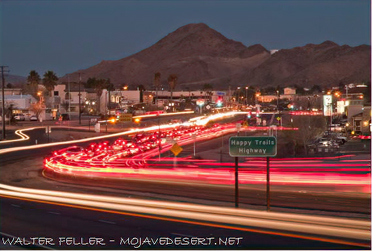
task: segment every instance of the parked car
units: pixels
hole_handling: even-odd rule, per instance
[[[70,120],[69,114],[61,114],[60,116],[60,120],[66,121],[64,120]]]
[[[14,115],[14,119],[18,121],[25,121],[25,115],[20,113],[21,114],[16,114]]]
[[[32,115],[29,117],[30,121],[38,121],[38,119],[36,115]]]

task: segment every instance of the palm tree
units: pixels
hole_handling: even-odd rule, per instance
[[[157,106],[158,104],[158,90],[160,86],[161,82],[161,76],[160,72],[156,72],[154,76],[154,85],[156,89],[156,96]]]
[[[140,91],[140,103],[143,103],[143,93],[145,90],[144,84],[143,86],[142,84],[138,86],[138,90]]]
[[[26,92],[32,95],[33,97],[38,98],[37,94],[38,90],[38,86],[41,80],[39,74],[34,70],[31,70],[27,79],[27,81]]]
[[[168,83],[170,88],[171,94],[171,101],[173,98],[173,90],[174,90],[177,83],[177,75],[175,74],[170,74],[168,78]],[[172,112],[173,110],[173,105],[172,107]]]
[[[54,72],[52,71],[48,71],[44,74],[43,83],[43,84],[49,93],[51,97],[52,96],[51,92],[55,89],[54,88],[57,84],[58,78]]]

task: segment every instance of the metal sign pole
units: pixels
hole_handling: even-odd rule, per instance
[[[238,179],[238,157],[235,157],[235,207],[237,208],[239,207],[238,203],[239,205],[239,197],[238,182],[239,184]]]
[[[194,137],[194,152],[193,156],[195,157],[196,153],[196,140]]]
[[[266,174],[267,178],[266,191],[267,207],[267,211],[270,211],[270,180],[269,163],[269,157],[266,158],[267,165]]]
[[[161,135],[160,120],[160,116],[158,113],[157,117],[158,115],[158,142],[159,158],[159,163],[161,159]]]
[[[277,142],[276,137],[272,136],[262,136],[246,137],[234,136],[229,138],[229,154],[231,157],[235,157],[235,206],[238,207],[238,157],[259,157],[266,158],[267,164],[267,168],[266,172],[267,178],[267,191],[266,195],[267,201],[267,211],[270,211],[270,161],[269,157],[273,157],[277,155]]]

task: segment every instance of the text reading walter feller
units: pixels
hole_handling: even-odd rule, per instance
[[[129,246],[135,248],[147,247],[176,246],[228,246],[238,246],[242,244],[243,237],[171,237],[159,237],[155,238],[151,237],[126,237],[114,238],[90,237],[70,237],[60,237],[56,238],[46,237],[2,237],[1,239],[2,245],[9,246],[47,246],[51,247],[56,246],[104,246],[108,245],[125,246]]]

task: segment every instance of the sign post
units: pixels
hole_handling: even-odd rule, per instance
[[[239,192],[238,185],[239,187],[238,176],[238,157],[235,157],[235,207],[238,208],[239,206]]]
[[[267,211],[270,211],[270,180],[269,163],[269,157],[266,157],[267,166],[266,173],[267,178],[266,191],[266,199],[267,207]]]
[[[267,167],[267,184],[266,188],[267,208],[268,212],[270,209],[270,178],[269,161],[269,157],[274,157],[277,153],[277,141],[276,137],[272,136],[256,136],[252,137],[240,136],[234,136],[229,138],[229,153],[231,157],[235,157],[235,180],[236,178],[235,187],[235,207],[238,207],[238,157],[266,157]]]
[[[196,144],[195,146],[196,140],[196,135],[194,132],[194,135],[193,133],[191,137],[194,141],[194,155],[193,155],[195,158],[196,152],[195,148],[196,150]]]

